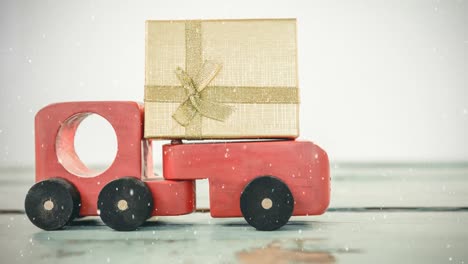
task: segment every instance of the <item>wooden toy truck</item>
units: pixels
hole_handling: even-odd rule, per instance
[[[275,230],[286,224],[292,215],[320,215],[328,208],[330,192],[329,163],[326,152],[309,141],[283,140],[206,143],[183,143],[179,139],[163,146],[163,177],[158,178],[152,177],[152,155],[151,140],[143,138],[143,106],[135,102],[68,102],[49,105],[38,112],[35,122],[36,183],[29,191],[25,200],[25,212],[33,224],[45,230],[60,229],[79,216],[100,216],[104,223],[115,230],[124,231],[135,230],[152,216],[168,216],[192,213],[195,209],[195,179],[208,179],[210,196],[210,212],[212,217],[244,217],[247,222],[258,230]],[[105,118],[114,128],[118,144],[116,158],[108,169],[98,175],[85,166],[75,152],[74,143],[75,132],[81,121],[91,114],[97,114]]]

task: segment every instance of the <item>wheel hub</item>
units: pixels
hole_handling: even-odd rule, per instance
[[[54,208],[54,204],[52,200],[51,202],[50,198],[49,200],[45,201],[43,205],[44,209],[48,211],[52,210]]]
[[[261,203],[262,208],[266,210],[270,209],[271,207],[272,209],[273,204],[272,200],[269,198],[264,198]]]
[[[128,209],[128,203],[127,201],[122,199],[123,200],[119,200],[117,204],[118,209],[122,211],[124,211]]]

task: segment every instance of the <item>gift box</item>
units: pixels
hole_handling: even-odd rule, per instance
[[[299,133],[298,115],[299,107],[299,98],[297,70],[296,19],[251,19],[247,20],[194,20],[172,21],[146,21],[145,103],[145,138],[168,139],[231,139],[254,138],[296,138]]]

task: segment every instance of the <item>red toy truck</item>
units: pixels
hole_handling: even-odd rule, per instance
[[[38,112],[35,121],[36,183],[29,191],[25,200],[25,212],[33,224],[45,230],[60,229],[79,216],[100,216],[104,223],[115,230],[124,231],[135,230],[151,216],[164,216],[188,214],[195,211],[195,179],[208,179],[210,194],[210,212],[212,217],[244,217],[247,222],[258,230],[275,230],[286,224],[292,215],[320,215],[328,208],[330,193],[329,162],[326,152],[309,141],[283,140],[206,143],[184,143],[177,139],[163,146],[163,177],[158,178],[152,177],[152,157],[151,140],[143,138],[143,106],[135,102],[69,102],[49,105]],[[107,170],[98,175],[85,166],[75,152],[74,141],[75,132],[81,121],[91,114],[97,114],[105,118],[114,128],[118,144],[116,158]]]

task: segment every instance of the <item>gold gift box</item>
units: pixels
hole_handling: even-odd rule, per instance
[[[247,20],[190,20],[168,21],[146,21],[145,108],[145,138],[174,139],[231,139],[254,138],[296,138],[299,133],[298,114],[299,106],[297,67],[296,19],[249,19]]]

